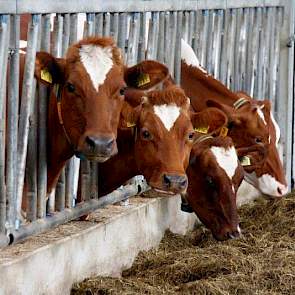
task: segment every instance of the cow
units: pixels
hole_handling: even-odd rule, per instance
[[[46,52],[37,52],[35,67],[35,77],[39,82],[48,86],[50,93],[47,122],[48,128],[48,194],[55,187],[61,170],[68,159],[74,155],[94,161],[103,162],[114,156],[117,152],[116,138],[120,115],[122,109],[126,84],[124,78],[125,67],[122,60],[120,52],[111,38],[95,37],[88,37],[70,46],[65,58],[57,58]],[[161,65],[156,74],[161,73],[163,77],[167,75],[167,68]],[[146,61],[140,68],[148,68],[151,62]],[[150,85],[153,86],[153,72],[150,77]]]
[[[142,174],[153,189],[166,194],[174,194],[186,191],[188,182],[185,171],[188,164],[190,152],[194,138],[194,130],[190,119],[189,102],[182,89],[176,86],[172,86],[162,90],[154,90],[147,92],[140,103],[136,108],[132,107],[126,101],[121,114],[118,138],[118,143],[119,153],[107,162],[99,165],[100,177],[99,182],[100,194],[105,194],[117,187],[135,175]],[[126,99],[131,103],[132,92],[126,94]],[[133,99],[138,103],[138,97],[133,96]]]
[[[231,137],[214,136],[202,135],[197,140],[193,147],[190,157],[190,164],[187,170],[187,174],[189,181],[187,192],[182,201],[182,209],[186,204],[185,212],[194,212],[205,226],[210,229],[215,239],[222,241],[228,239],[238,238],[241,233],[237,211],[236,198],[238,189],[244,177],[244,170],[239,162]]]
[[[244,166],[247,173],[245,179],[267,197],[281,197],[287,193],[288,189],[283,169],[275,143],[279,138],[279,128],[271,113],[270,103],[266,101],[261,102],[253,99],[248,96],[235,93],[231,91],[219,81],[215,79],[202,68],[193,50],[187,43],[182,40],[182,50],[181,54],[182,58],[181,67],[181,85],[188,97],[190,97],[192,106],[196,112],[204,109],[209,106],[217,107],[228,115],[228,135],[232,138],[237,149],[249,148],[252,147],[254,151],[256,146],[259,151],[259,157],[254,153],[250,153],[252,160],[248,157],[248,163],[244,163],[249,167]],[[262,147],[266,150],[263,154],[261,151]]]

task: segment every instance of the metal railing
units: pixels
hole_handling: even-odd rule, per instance
[[[250,0],[244,1],[232,0],[220,1],[186,0],[118,0],[114,1],[92,0],[65,0],[55,1],[33,0],[0,0],[0,210],[0,246],[19,240],[29,235],[80,216],[105,204],[124,199],[131,194],[136,194],[138,185],[144,186],[141,179],[135,186],[128,186],[125,190],[97,199],[98,170],[96,163],[71,159],[62,173],[54,193],[46,204],[47,169],[46,160],[46,132],[47,94],[44,86],[36,86],[33,76],[36,50],[45,50],[58,57],[64,55],[69,45],[82,36],[94,35],[112,36],[122,50],[126,64],[131,65],[142,59],[156,59],[166,64],[176,81],[180,81],[180,40],[182,36],[193,47],[202,65],[210,72],[233,90],[242,90],[259,99],[269,98],[273,104],[275,113],[282,131],[281,141],[284,151],[284,161],[289,183],[293,174],[293,117],[293,89],[294,51],[291,37],[294,35],[294,6],[292,0]],[[31,14],[31,21],[28,27],[28,38],[22,92],[19,94],[19,62],[20,16],[23,12]],[[79,176],[80,177],[82,203],[75,202]],[[25,182],[28,199],[26,206],[21,202]],[[26,207],[25,215],[21,207]]]

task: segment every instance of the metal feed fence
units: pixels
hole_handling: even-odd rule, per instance
[[[136,1],[126,0],[109,1],[95,0],[65,0],[55,1],[33,0],[0,0],[0,190],[0,246],[4,246],[33,234],[83,215],[101,206],[122,200],[138,192],[138,185],[145,189],[144,183],[140,177],[132,184],[118,190],[102,198],[97,198],[99,172],[96,163],[71,159],[62,173],[54,193],[46,204],[47,169],[46,162],[46,136],[47,92],[44,86],[36,86],[33,76],[36,50],[45,50],[59,57],[64,55],[69,45],[81,37],[95,34],[113,37],[121,48],[127,65],[132,65],[143,59],[156,59],[166,64],[178,82],[180,79],[180,43],[181,36],[192,45],[202,65],[210,72],[233,90],[242,90],[259,99],[268,98],[273,102],[275,115],[283,132],[281,141],[284,151],[284,161],[289,184],[293,175],[294,160],[292,156],[293,146],[293,87],[294,57],[293,41],[294,31],[294,5],[292,1],[267,0],[263,1],[251,0],[246,1],[230,0],[224,1],[186,0],[182,1],[166,0],[140,0]],[[31,21],[28,27],[28,39],[22,93],[19,93],[19,64],[20,16],[23,12],[31,14]],[[26,181],[27,200],[26,211],[22,212],[22,198],[25,177]],[[78,180],[81,184],[81,203],[76,202]]]

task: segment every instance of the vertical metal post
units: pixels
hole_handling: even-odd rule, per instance
[[[0,151],[0,233],[5,233],[6,213],[6,197],[5,174],[5,149],[3,148]],[[9,43],[8,45],[9,27],[8,25],[9,21],[9,15],[0,15],[0,63],[1,73],[6,73],[6,65],[7,61],[8,49]],[[5,115],[6,93],[6,76],[5,74],[0,77],[0,146],[4,148],[5,144]]]
[[[38,15],[32,15],[32,19],[29,27],[28,34],[28,42],[24,72],[20,111],[19,125],[18,142],[18,164],[17,187],[17,200],[16,205],[18,217],[21,218],[21,208],[23,188],[24,180],[26,159],[29,128],[29,117],[31,109],[32,101],[32,97],[34,96],[35,88],[36,83],[33,80],[35,64],[35,60],[38,38],[38,31],[41,17]]]
[[[176,35],[175,54],[175,68],[174,72],[175,82],[178,84],[180,84],[181,66],[181,45],[182,27],[182,22],[183,12],[181,11],[179,12],[177,12],[177,30]]]
[[[37,205],[37,218],[44,218],[46,214],[46,205],[47,183],[47,107],[48,103],[47,92],[47,87],[39,83],[38,115],[38,171],[37,192],[37,196],[38,200]],[[51,27],[50,20],[51,14],[47,14],[43,16],[42,28],[41,50],[49,52],[50,50],[50,37]]]
[[[7,107],[7,143],[6,147],[7,151],[6,168],[6,186],[7,210],[7,218],[9,227],[14,227],[14,223],[16,219],[16,179],[15,177],[17,173],[17,145],[18,123],[19,101],[19,49],[20,27],[20,15],[14,15],[11,19],[11,36],[10,43],[11,53],[10,64]]]

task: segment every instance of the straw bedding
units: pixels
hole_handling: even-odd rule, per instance
[[[140,253],[131,268],[123,272],[122,278],[109,278],[95,277],[73,286],[71,294],[161,294],[295,294],[295,192],[279,201],[272,201],[258,200],[254,204],[243,206],[240,210],[241,227],[243,231],[243,238],[222,242],[215,241],[208,230],[200,228],[184,237],[167,232],[158,249]]]

